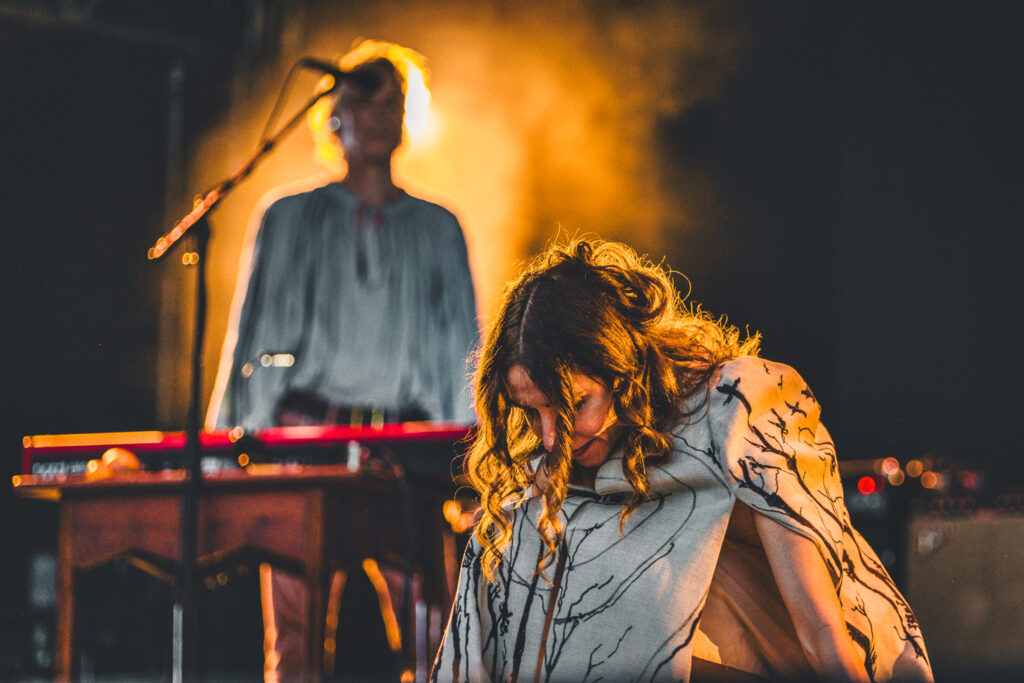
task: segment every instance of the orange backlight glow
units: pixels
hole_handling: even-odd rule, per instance
[[[141,431],[139,432],[119,432],[25,436],[22,442],[26,448],[86,447],[95,446],[107,446],[127,444],[160,443],[166,438],[163,431]]]

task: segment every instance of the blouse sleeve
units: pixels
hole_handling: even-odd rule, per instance
[[[930,666],[916,618],[874,551],[853,527],[845,504],[834,444],[820,420],[820,405],[802,377],[788,366],[747,357],[724,364],[710,391],[708,412],[715,455],[738,500],[782,526],[813,541],[833,578],[852,640],[863,650],[866,666],[874,681],[891,679],[895,663],[907,650],[915,669],[914,680],[931,680]]]
[[[309,266],[300,233],[302,218],[300,208],[292,197],[272,203],[263,215],[252,245],[247,278],[239,282],[236,298],[244,291],[244,297],[235,307],[232,350],[223,354],[221,372],[227,373],[216,421],[218,428],[239,425],[254,429],[273,426],[276,403],[286,392],[292,369],[261,362],[263,355],[296,354],[305,330],[307,299],[305,291]]]
[[[441,300],[438,308],[437,333],[442,342],[439,346],[438,366],[444,376],[440,377],[443,419],[467,424],[475,422],[468,386],[469,360],[475,348],[479,334],[477,323],[474,290],[463,233],[457,221],[452,216],[453,226],[446,251],[449,261],[446,265],[445,272],[436,274],[439,292],[435,295]]]

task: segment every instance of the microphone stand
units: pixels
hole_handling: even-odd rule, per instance
[[[198,500],[202,483],[200,434],[202,393],[201,372],[202,347],[205,334],[207,293],[205,267],[210,227],[205,215],[239,183],[249,176],[256,166],[317,102],[340,84],[340,79],[336,79],[335,86],[316,95],[275,134],[260,141],[255,152],[224,180],[217,184],[195,203],[194,208],[148,250],[148,258],[153,261],[162,258],[190,231],[195,237],[195,251],[198,256],[194,330],[192,343],[190,400],[185,431],[184,468],[188,473],[182,496],[181,523],[179,538],[180,558],[177,570],[172,636],[172,683],[182,683],[187,673],[189,679],[194,678],[197,647],[195,604],[195,567],[198,551]]]

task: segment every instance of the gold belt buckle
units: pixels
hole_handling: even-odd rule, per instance
[[[350,426],[355,427],[370,426],[376,428],[381,428],[385,422],[386,414],[384,410],[375,408],[367,408],[362,406],[352,407],[350,414]],[[368,416],[369,422],[365,422]]]

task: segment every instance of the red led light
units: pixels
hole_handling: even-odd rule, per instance
[[[869,476],[862,476],[857,483],[857,487],[859,492],[864,495],[868,495],[875,492],[876,488],[876,483],[874,478]]]

